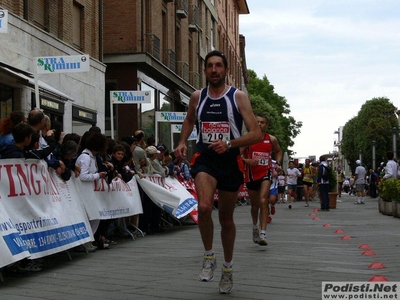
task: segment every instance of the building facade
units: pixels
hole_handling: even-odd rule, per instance
[[[156,134],[157,143],[165,143],[170,150],[175,147],[179,135],[174,136],[173,131],[174,122],[157,122],[157,111],[185,112],[191,93],[207,84],[203,73],[205,56],[212,50],[219,50],[227,55],[230,70],[227,83],[240,88],[243,83],[243,71],[241,65],[242,60],[239,36],[239,13],[249,13],[246,1],[242,0],[149,0],[104,0],[104,62],[107,66],[106,77],[106,108],[110,102],[110,91],[130,91],[149,90],[152,94],[152,102],[145,104],[115,105],[113,117],[106,110],[106,130],[110,129],[113,121],[116,139],[132,134],[137,129],[143,129],[147,135]]]
[[[173,125],[179,130],[179,122],[156,122],[158,111],[179,112],[177,118],[181,118],[187,107],[192,92],[207,85],[203,72],[205,55],[212,50],[220,50],[227,56],[230,69],[226,83],[244,89],[244,38],[239,38],[239,15],[249,13],[246,0],[86,0],[0,0],[0,118],[7,117],[11,111],[20,110],[27,112],[35,107],[40,107],[50,116],[52,121],[60,123],[64,131],[82,134],[93,125],[99,126],[107,135],[111,136],[111,121],[115,128],[113,132],[116,139],[133,134],[134,130],[141,128],[149,135],[155,133],[158,142],[162,142],[172,149],[179,134],[174,134]],[[43,57],[61,57],[90,55],[90,71],[34,75],[37,70],[36,59]],[[110,107],[110,94],[112,90],[151,91],[151,104],[113,105],[113,116]],[[8,18],[6,23],[2,23],[4,12]]]
[[[101,1],[81,0],[70,1],[66,0],[55,1],[47,0],[0,0],[0,9],[9,16],[7,24],[1,23],[8,29],[0,34],[0,117],[7,117],[12,110],[20,110],[27,112],[35,107],[41,107],[51,118],[52,122],[60,122],[64,132],[74,132],[81,134],[95,124],[104,130],[104,107],[105,65],[101,62],[102,48],[101,29],[102,8]],[[90,58],[90,72],[46,74],[37,74],[37,80],[39,89],[39,103],[36,103],[35,86],[35,75],[36,69],[35,58],[40,57],[81,55],[88,54]]]

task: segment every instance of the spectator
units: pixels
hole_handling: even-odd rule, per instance
[[[96,155],[100,154],[104,154],[106,150],[107,142],[107,138],[100,133],[93,133],[88,136],[86,143],[86,147],[79,156],[76,162],[76,164],[80,166],[81,172],[79,177],[81,181],[92,181],[100,179],[105,179],[108,171],[100,171],[96,159]],[[108,226],[104,225],[104,221],[102,225],[99,229],[100,220],[90,220],[92,231],[95,235],[95,241],[97,242],[99,249],[105,249],[110,248],[108,244],[104,242],[105,240],[104,232],[107,232]],[[84,246],[88,252],[93,252],[97,250],[97,248],[90,243],[86,243]]]
[[[354,177],[357,195],[357,200],[354,204],[365,204],[364,200],[365,194],[365,186],[366,180],[365,182],[366,175],[367,173],[365,168],[361,165],[361,161],[357,159],[356,164],[358,165],[355,170],[355,179]]]
[[[9,144],[5,147],[1,153],[1,157],[4,159],[9,158],[25,158],[24,152],[24,148],[30,144],[34,130],[28,124],[22,123],[18,123],[20,124],[15,125],[12,130],[12,134],[14,139],[14,144]]]
[[[15,112],[11,112],[9,116],[8,117],[1,120],[0,125],[0,152],[8,145],[14,144],[14,138],[12,134],[12,130],[14,126],[20,123],[27,123],[27,119],[22,111],[15,111]]]
[[[323,178],[327,171],[328,173],[328,165],[326,161],[326,157],[324,156],[320,156],[320,162],[318,174],[318,184],[321,202],[321,210],[324,211],[328,211],[330,210],[329,191],[329,180],[324,180]]]
[[[392,178],[397,178],[398,172],[398,165],[396,161],[394,159],[394,155],[392,151],[387,151],[386,156],[388,160],[385,167],[385,173],[383,177],[384,180]]]
[[[65,166],[65,171],[60,175],[63,180],[68,181],[71,177],[73,171],[76,178],[79,177],[81,170],[80,166],[76,164],[76,155],[78,151],[78,144],[72,140],[63,141],[63,144],[55,149],[51,155],[57,160],[61,160]]]

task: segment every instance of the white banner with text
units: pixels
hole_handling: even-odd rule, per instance
[[[177,179],[169,176],[164,178],[159,175],[152,175],[144,174],[144,177],[141,179],[136,175],[138,182],[144,191],[151,199],[154,203],[173,216],[178,219],[182,218],[191,212],[192,210],[197,209],[197,201]]]

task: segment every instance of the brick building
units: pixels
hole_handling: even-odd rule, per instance
[[[35,107],[39,106],[50,116],[52,120],[61,123],[65,132],[74,132],[81,134],[91,126],[96,124],[104,130],[104,106],[105,66],[101,61],[102,50],[101,27],[102,9],[101,1],[81,0],[72,1],[68,0],[57,1],[45,0],[0,0],[1,16],[8,16],[8,21],[0,23],[4,29],[0,34],[0,118],[7,117],[12,110],[21,110],[26,112]],[[36,68],[34,57],[67,56],[88,54],[90,58],[90,71],[81,73],[38,74],[39,95],[40,103],[36,103],[34,74]]]
[[[12,110],[22,110],[26,112],[39,105],[53,120],[62,123],[64,131],[81,134],[93,125],[99,126],[107,135],[111,136],[111,120],[113,120],[115,139],[131,134],[135,129],[142,128],[149,134],[156,134],[158,141],[163,142],[172,148],[175,137],[172,133],[172,122],[154,123],[158,111],[185,112],[191,92],[206,85],[203,73],[204,58],[210,50],[217,49],[224,52],[228,59],[230,70],[226,83],[243,89],[245,76],[244,39],[239,37],[239,14],[249,14],[246,0],[73,0],[0,0],[0,118],[7,117]],[[36,70],[35,57],[76,56],[85,54],[90,56],[90,72],[75,73],[38,74],[39,98],[37,102],[34,75]],[[151,91],[151,103],[113,106],[114,116],[110,115],[110,94],[112,90]],[[4,15],[9,18],[5,22]]]
[[[147,135],[155,133],[158,142],[162,142],[170,148],[174,148],[177,137],[171,135],[172,122],[156,123],[156,111],[164,110],[176,112],[185,112],[191,92],[206,85],[203,73],[205,55],[210,51],[216,49],[226,53],[230,67],[230,72],[227,83],[240,88],[243,87],[243,76],[241,46],[239,35],[239,14],[249,14],[246,0],[169,0],[122,0],[118,1],[104,0],[104,62],[107,66],[106,77],[106,108],[110,102],[109,91],[123,91],[150,90],[152,94],[152,103],[148,104],[114,105],[112,119],[106,111],[106,130],[111,128],[111,123],[107,121],[114,121],[116,138],[131,134],[138,128],[143,129]]]

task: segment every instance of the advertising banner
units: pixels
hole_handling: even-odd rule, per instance
[[[90,71],[90,60],[89,55],[73,55],[71,56],[60,56],[36,57],[34,61],[36,65],[37,69],[37,74],[44,74],[67,73],[86,72]]]
[[[178,219],[182,218],[195,209],[197,209],[197,201],[181,184],[177,179],[169,176],[165,178],[158,175],[152,175],[144,174],[144,177],[140,179],[136,174],[136,176],[139,184],[147,195],[149,196],[154,203],[173,216]]]
[[[29,252],[32,259],[38,258],[66,250],[92,240],[92,234],[86,213],[82,208],[78,192],[72,186],[63,183],[54,172],[50,173],[46,163],[40,160],[5,159],[0,161],[0,200],[7,214],[8,221],[4,221],[4,213],[0,225],[2,229],[2,235],[8,249],[1,249],[0,254],[2,261],[9,250],[12,254],[14,260],[19,260],[25,253],[25,247]],[[13,229],[17,230],[18,235]]]
[[[88,215],[89,220],[102,219],[109,219],[120,218],[143,213],[142,205],[138,188],[135,177],[130,182],[126,183],[119,178],[114,179],[109,185],[103,178],[92,182],[83,182],[75,178],[71,178],[78,191]]]
[[[110,91],[110,100],[112,104],[132,104],[147,103],[151,103],[151,91]]]

